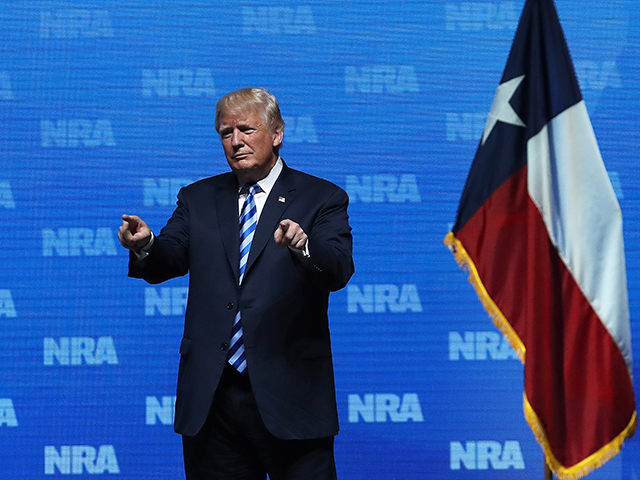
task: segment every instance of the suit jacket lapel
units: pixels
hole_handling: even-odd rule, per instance
[[[239,224],[238,201],[238,188],[237,181],[234,174],[230,173],[227,182],[221,184],[216,191],[216,202],[215,207],[218,219],[218,225],[226,253],[237,283],[239,280]]]
[[[269,241],[273,240],[273,235],[285,211],[294,200],[296,195],[296,189],[294,180],[288,167],[284,165],[283,169],[268,197],[258,223],[252,244],[247,264],[246,275],[254,262],[262,252]]]

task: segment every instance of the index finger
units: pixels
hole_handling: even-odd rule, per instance
[[[279,223],[279,228],[283,228],[282,229],[285,233],[290,227],[293,222],[291,220],[287,219],[283,220]]]

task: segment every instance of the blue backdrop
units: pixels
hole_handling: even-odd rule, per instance
[[[214,127],[215,103],[220,96],[244,86],[264,86],[278,96],[287,125],[282,156],[290,166],[329,179],[350,193],[356,272],[348,287],[332,295],[330,314],[341,430],[335,447],[341,480],[501,479],[542,479],[543,456],[522,414],[522,366],[488,318],[451,254],[441,243],[449,228],[508,54],[524,1],[248,0],[243,2],[179,0],[0,1],[0,373],[0,478],[32,479],[53,476],[117,475],[123,479],[176,479],[182,476],[181,444],[171,425],[188,278],[153,286],[126,277],[128,256],[115,237],[122,213],[139,214],[158,232],[172,212],[180,185],[228,170]],[[635,357],[640,359],[640,274],[640,196],[637,157],[640,146],[640,3],[629,0],[591,1],[557,0],[557,6],[602,154],[623,210]],[[632,480],[640,477],[640,443],[635,439],[591,478]]]

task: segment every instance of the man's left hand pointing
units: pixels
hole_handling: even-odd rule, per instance
[[[299,224],[289,219],[286,219],[281,221],[274,234],[274,239],[277,244],[301,250],[304,250],[308,238],[306,234]]]

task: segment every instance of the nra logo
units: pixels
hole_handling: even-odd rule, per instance
[[[0,71],[0,100],[11,100],[15,99],[13,91],[9,74],[5,71]]]
[[[151,287],[145,288],[145,316],[152,316],[158,314],[162,316],[166,316],[185,315],[188,293],[188,287],[162,287],[158,289]]]
[[[378,94],[388,93],[390,94],[413,93],[419,92],[419,88],[417,76],[414,65],[367,65],[362,67],[354,66],[349,66],[345,67],[345,93]]]
[[[389,313],[422,312],[423,309],[416,284],[393,285],[393,284],[360,285],[348,285],[347,289],[348,305],[348,313],[355,313],[359,311],[366,313]]]
[[[146,396],[146,425],[154,425],[158,424],[167,425],[172,425],[174,421],[176,396],[162,396],[160,400],[154,396]]]
[[[71,445],[69,446],[61,446],[59,450],[54,446],[45,446],[44,453],[44,471],[45,475],[52,475],[56,473],[56,469],[60,474],[72,474],[79,475],[84,473],[95,474],[119,474],[120,470],[113,445],[100,445],[97,450],[94,446],[80,445]]]
[[[290,117],[292,116],[284,116],[283,119],[286,125],[286,143],[318,143],[318,139],[314,122],[312,117],[308,116]]]
[[[415,422],[423,422],[424,420],[421,407],[417,393],[406,393],[401,396],[390,393],[369,393],[361,397],[357,394],[350,394],[348,397],[348,419],[350,423],[358,423],[361,419],[367,423],[383,423],[388,421],[395,423],[402,423],[410,421]]]
[[[0,207],[8,209],[15,209],[16,207],[15,203],[12,189],[9,181],[0,180]]]
[[[83,364],[90,365],[102,365],[103,363],[114,365],[118,364],[118,359],[114,343],[113,338],[109,336],[103,336],[96,339],[89,337],[62,337],[58,340],[50,337],[44,337],[43,350],[44,365],[53,365],[57,362],[60,366],[75,366]]]
[[[143,96],[148,97],[156,96],[161,97],[199,97],[203,96],[214,97],[216,92],[211,68],[183,69],[163,69],[153,70],[145,69],[142,73],[142,78]]]
[[[518,441],[505,441],[504,445],[497,441],[467,441],[464,445],[460,442],[450,442],[450,470],[460,470],[463,465],[466,470],[487,470],[492,469],[496,470],[517,469],[524,469],[525,465],[521,451],[520,445]]]
[[[575,61],[576,76],[578,77],[580,84],[582,90],[586,90],[601,91],[608,87],[613,88],[622,88],[622,82],[618,67],[615,61],[605,61],[601,62],[591,61],[583,61]]]
[[[185,178],[143,178],[143,196],[144,206],[166,206],[175,205],[178,192],[183,187],[193,182],[193,180]]]
[[[17,314],[12,296],[11,290],[7,289],[0,289],[0,317],[14,318],[17,317]]]
[[[111,146],[116,145],[110,120],[69,119],[71,120],[41,120],[41,143],[42,147],[63,147],[67,148]]]
[[[387,174],[380,174],[376,175],[346,175],[346,190],[352,203],[358,202],[367,203],[420,203],[421,199],[418,187],[416,176],[412,174],[395,175]]]
[[[446,15],[445,28],[448,32],[457,30],[467,32],[489,30],[515,30],[517,24],[519,12],[515,2],[509,1],[504,1],[500,2],[471,2],[447,3],[445,7],[445,17]]]
[[[105,227],[94,230],[87,228],[74,228],[42,229],[42,253],[44,257],[53,256],[54,252],[59,256],[64,257],[91,256],[113,256],[117,254],[114,232],[110,228]]]
[[[254,7],[244,6],[242,10],[243,25],[242,34],[247,35],[261,34],[266,35],[307,35],[316,33],[316,28],[312,8],[308,6],[286,7],[288,6],[266,6]]]
[[[11,427],[18,427],[18,422],[12,399],[10,398],[0,398],[0,427],[4,426]]]
[[[109,12],[105,10],[73,9],[58,9],[53,11],[47,10],[41,12],[40,21],[40,38],[61,38],[96,37],[113,37],[114,33]]]
[[[484,130],[487,117],[487,113],[447,113],[445,122],[446,128],[446,138],[448,142],[463,141],[469,141],[478,142],[482,136]]]
[[[509,360],[518,359],[517,355],[506,338],[502,335],[493,331],[463,332],[464,334],[455,331],[449,332],[449,360]]]

